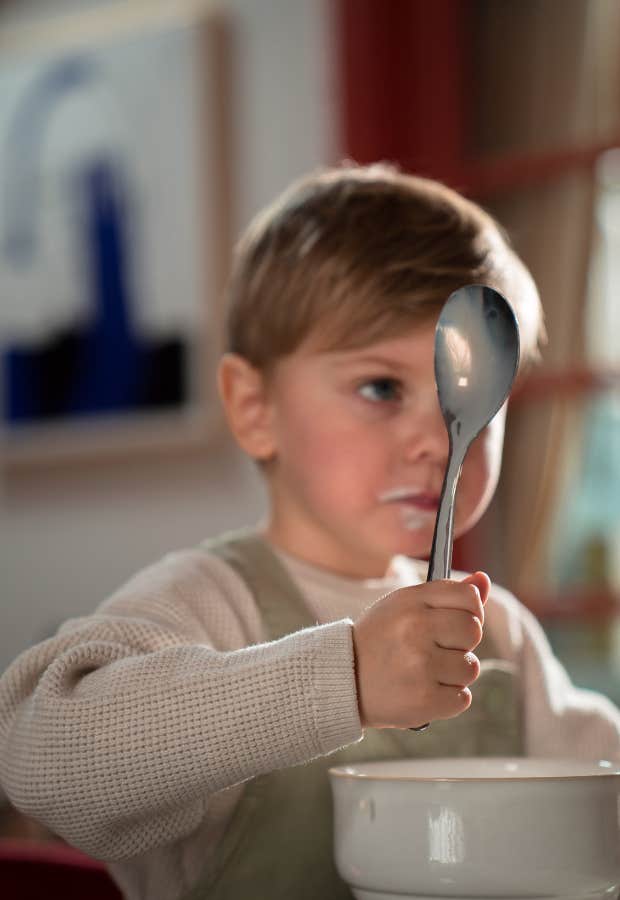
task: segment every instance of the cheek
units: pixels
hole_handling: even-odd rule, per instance
[[[497,484],[500,473],[504,430],[504,416],[500,415],[494,419],[472,444],[468,452],[464,465],[461,479],[463,500],[467,501],[468,509],[463,511],[466,516],[472,514],[481,515],[491,499]]]
[[[322,498],[327,502],[353,504],[360,502],[362,495],[375,487],[376,471],[380,464],[372,437],[357,427],[345,426],[341,416],[331,415],[324,409],[306,410],[308,416],[287,416],[287,426],[279,435],[276,465],[287,480],[291,479],[306,494],[312,493],[316,499]]]
[[[331,422],[322,411],[307,404],[303,408],[289,409],[282,418],[282,425],[278,429],[276,444],[276,461],[280,470],[295,474],[296,479],[301,479],[305,482],[316,482],[328,477],[334,468],[340,468],[343,442],[339,438],[336,423]]]

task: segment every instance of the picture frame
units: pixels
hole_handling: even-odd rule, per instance
[[[119,4],[66,17],[44,27],[15,29],[0,40],[0,374],[0,461],[9,470],[203,448],[223,429],[223,420],[215,390],[215,365],[221,351],[221,296],[230,258],[230,62],[228,22],[197,4]]]

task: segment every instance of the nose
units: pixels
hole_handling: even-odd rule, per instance
[[[403,445],[405,459],[410,462],[425,461],[443,464],[447,461],[449,450],[449,438],[436,393],[435,391],[424,398],[424,403],[416,403],[416,408],[403,416]]]

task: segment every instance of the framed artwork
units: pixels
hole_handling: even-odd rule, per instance
[[[175,17],[111,19],[109,28],[99,12],[78,29],[71,18],[47,40],[15,41],[0,63],[0,441],[3,463],[15,467],[204,443],[221,424],[212,385],[219,340],[217,303],[229,253],[226,100],[226,42],[221,22],[205,17],[175,22]]]

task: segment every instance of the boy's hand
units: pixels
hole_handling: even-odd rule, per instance
[[[490,587],[489,577],[480,571],[459,582],[445,580],[399,589],[385,596],[366,611],[353,627],[353,637],[360,718],[363,727],[418,727],[433,720],[454,717],[468,708],[472,699],[468,686],[479,676],[480,664],[472,650],[480,643],[484,621],[484,608]]]

